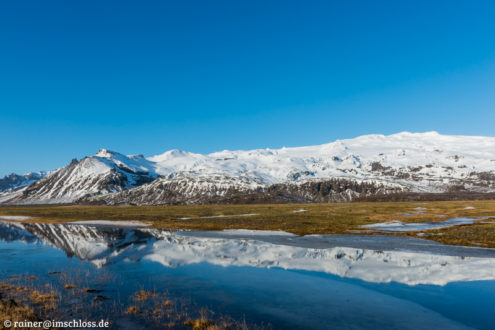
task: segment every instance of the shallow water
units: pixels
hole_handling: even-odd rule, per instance
[[[495,217],[492,216],[473,218],[453,218],[438,222],[405,223],[398,221],[394,221],[360,226],[366,228],[371,228],[377,230],[384,231],[401,232],[414,231],[431,230],[444,228],[463,225],[472,224],[477,221],[490,219]]]
[[[49,273],[56,271],[84,286],[102,290],[101,294],[112,299],[102,302],[103,307],[90,316],[97,319],[104,315],[114,322],[116,328],[154,327],[132,318],[123,318],[109,305],[117,298],[125,304],[136,290],[146,289],[166,292],[171,296],[187,300],[194,306],[205,306],[214,312],[246,320],[248,324],[269,325],[273,328],[417,329],[436,328],[445,329],[470,328],[491,329],[493,309],[495,305],[495,251],[490,249],[453,247],[421,240],[378,236],[317,235],[304,237],[244,231],[235,232],[173,232],[143,228],[116,228],[108,226],[97,226],[0,223],[0,277],[6,279],[13,275],[26,274],[35,275],[40,282],[54,282],[61,276]],[[69,318],[71,312],[67,309],[65,317]]]

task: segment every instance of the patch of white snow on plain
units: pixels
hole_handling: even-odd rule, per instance
[[[142,222],[140,221],[123,221],[101,220],[83,220],[85,221],[80,221],[68,222],[68,224],[85,225],[108,225],[117,226],[136,227],[142,227],[151,226],[151,224]]]
[[[468,210],[475,209],[475,207],[469,206],[468,206],[464,208],[464,210]]]
[[[223,229],[222,234],[231,235],[240,235],[245,236],[243,235],[252,236],[298,236],[289,232],[281,231],[259,230],[237,229],[232,229],[230,230],[224,230]]]
[[[193,217],[183,217],[179,218],[179,220],[183,220],[202,219],[216,218],[235,217],[241,217],[254,216],[259,214],[255,214],[253,213],[251,214],[247,214],[229,215],[219,215],[211,216]]]
[[[366,228],[370,228],[383,231],[404,232],[413,231],[417,231],[430,230],[444,228],[448,227],[468,224],[472,224],[477,221],[489,219],[494,217],[483,217],[479,218],[452,218],[441,222],[431,223],[433,222],[415,223],[404,223],[400,221],[394,221],[360,226]]]
[[[26,216],[0,216],[0,220],[8,220],[21,221],[31,219],[34,217]]]
[[[299,209],[297,210],[293,210],[293,213],[298,213],[307,212],[307,210],[303,209]]]

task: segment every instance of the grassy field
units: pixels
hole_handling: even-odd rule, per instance
[[[11,215],[31,216],[36,218],[28,221],[35,222],[58,223],[79,220],[139,220],[151,223],[153,227],[167,229],[187,229],[210,230],[235,229],[281,230],[301,235],[314,234],[374,234],[374,231],[364,230],[361,225],[397,220],[405,222],[438,222],[454,217],[474,217],[495,216],[495,200],[485,201],[408,202],[374,203],[295,204],[245,205],[162,206],[139,207],[135,206],[30,206],[0,207],[0,216]],[[475,223],[475,224],[425,231],[422,237],[448,244],[495,247],[495,223]],[[399,216],[404,213],[417,211],[418,207],[426,208],[426,213],[408,216]],[[389,235],[416,236],[416,232]],[[248,216],[238,216],[245,214],[255,214]],[[301,209],[306,212],[293,212]]]

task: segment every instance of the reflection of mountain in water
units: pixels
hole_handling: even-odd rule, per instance
[[[112,263],[145,259],[158,262],[168,267],[178,267],[184,265],[203,262],[223,266],[278,267],[282,268],[323,272],[345,277],[361,279],[365,281],[381,283],[393,281],[411,285],[420,284],[431,284],[442,285],[455,281],[495,280],[495,258],[488,256],[465,256],[465,254],[449,255],[419,251],[384,251],[366,248],[330,246],[322,248],[318,241],[322,236],[276,238],[268,236],[232,237],[218,233],[210,237],[153,229],[138,229],[104,226],[96,226],[61,224],[8,223],[0,221],[0,239],[8,241],[18,240],[31,243],[39,240],[65,251],[67,255],[90,261],[99,267]],[[312,240],[317,248],[309,247]]]

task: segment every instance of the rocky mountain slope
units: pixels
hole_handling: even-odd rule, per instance
[[[388,136],[380,135],[368,135],[316,146],[275,149],[261,149],[246,151],[222,151],[204,155],[177,150],[172,150],[153,157],[128,156],[102,149],[96,155],[73,162],[22,190],[9,193],[0,198],[0,202],[11,204],[71,203],[132,204],[141,205],[172,204],[275,202],[322,202],[343,201],[401,194],[483,194],[495,192],[495,137],[486,137],[441,135],[435,132],[421,133],[405,132]]]
[[[84,158],[79,161],[75,159],[68,165],[33,183],[24,189],[3,196],[3,202],[10,204],[39,204],[72,203],[88,195],[106,194],[133,188],[156,179],[157,175],[153,170],[151,163],[141,156],[126,156],[103,149],[93,156]]]
[[[11,192],[20,188],[25,187],[45,177],[49,173],[45,172],[31,172],[23,175],[19,175],[14,173],[7,175],[0,179],[0,193]]]

